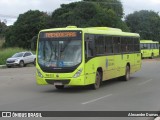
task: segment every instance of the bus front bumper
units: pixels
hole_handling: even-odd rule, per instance
[[[63,85],[74,86],[78,86],[85,85],[84,78],[84,76],[80,76],[77,78],[60,78],[56,79],[50,78],[42,78],[38,76],[36,76],[36,81],[38,85],[45,85],[49,84],[56,85]]]

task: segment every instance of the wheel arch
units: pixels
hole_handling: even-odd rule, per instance
[[[130,63],[129,62],[125,65],[130,67],[128,68],[131,69]]]
[[[102,67],[98,67],[97,70],[101,75],[101,82],[103,79],[103,68]]]
[[[20,62],[19,63],[22,61],[24,63],[25,63],[23,59],[22,59],[18,61]]]

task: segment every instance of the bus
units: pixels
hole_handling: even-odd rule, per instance
[[[148,40],[140,40],[141,54],[142,58],[149,58],[153,59],[155,57],[159,56],[159,42],[158,41]]]
[[[37,43],[37,47],[36,70],[36,81],[38,85],[46,85],[50,84],[54,85],[58,89],[62,89],[66,86],[85,86],[85,85],[89,86],[93,89],[98,89],[103,82],[103,81],[108,80],[115,78],[119,78],[126,81],[130,79],[130,74],[131,74],[141,69],[141,61],[140,42],[140,38],[139,34],[135,33],[130,33],[124,32],[120,29],[116,28],[102,27],[98,27],[78,28],[75,26],[69,26],[65,28],[57,28],[41,30],[39,33]]]

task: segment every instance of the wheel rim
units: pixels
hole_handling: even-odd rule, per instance
[[[23,61],[20,61],[20,67],[23,67],[24,65]]]

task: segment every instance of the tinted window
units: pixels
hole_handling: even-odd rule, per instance
[[[108,54],[112,54],[113,52],[112,39],[113,38],[109,36],[105,36],[105,53]]]
[[[121,44],[120,41],[120,37],[113,37],[113,52],[116,53],[120,53],[121,51],[121,46],[120,48]]]
[[[95,39],[95,46],[96,54],[104,54],[105,49],[104,40],[104,36],[99,36],[97,35]]]
[[[29,56],[32,54],[30,53],[25,53],[24,57]]]
[[[135,52],[139,52],[140,50],[140,42],[138,38],[134,38],[134,50]]]

